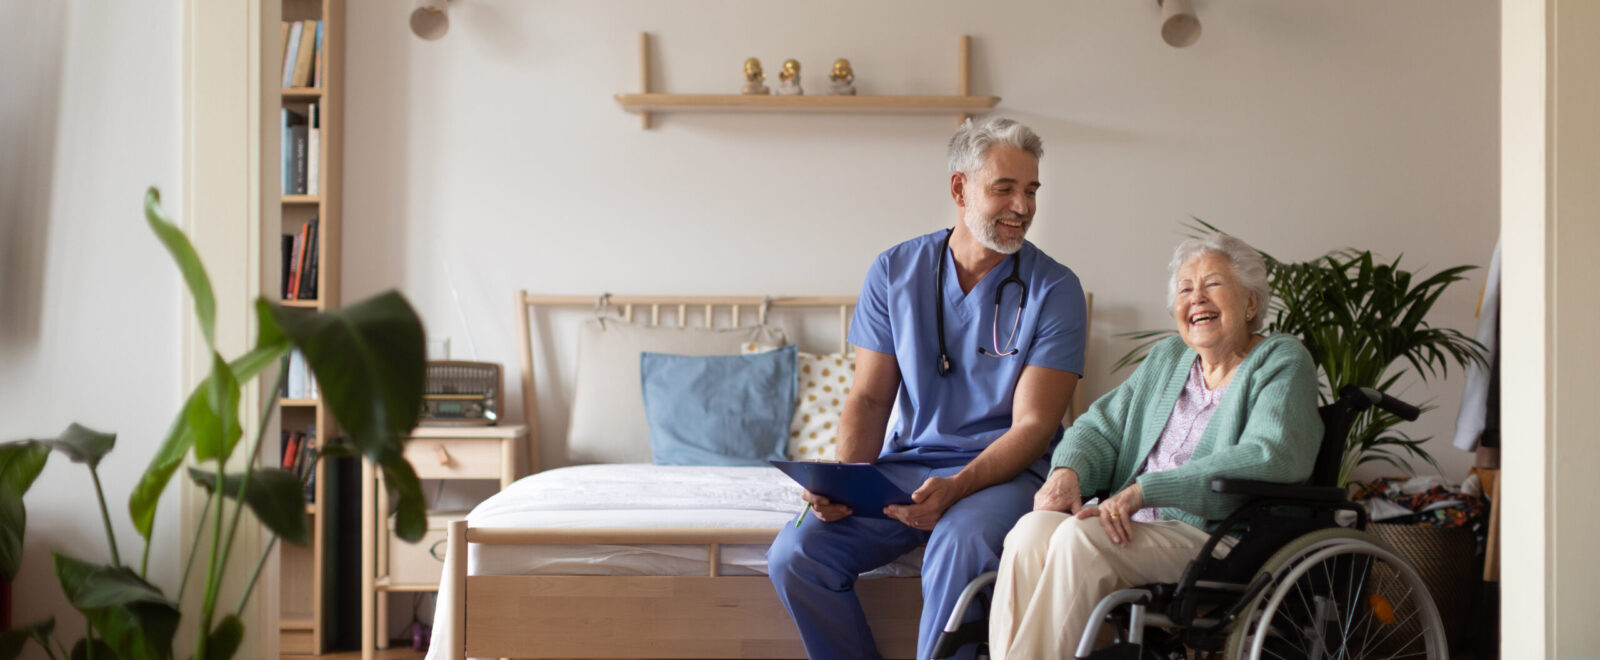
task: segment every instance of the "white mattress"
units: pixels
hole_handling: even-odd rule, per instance
[[[523,479],[479,504],[466,518],[474,528],[676,528],[769,529],[793,523],[803,506],[800,486],[772,467],[717,467],[628,464],[575,466],[546,471]],[[708,568],[707,547],[693,545],[469,545],[469,575],[705,575]],[[722,545],[719,572],[726,575],[766,575],[765,545]],[[921,549],[870,573],[866,577],[919,575],[921,562]]]

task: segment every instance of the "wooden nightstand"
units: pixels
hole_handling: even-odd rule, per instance
[[[437,591],[443,555],[443,522],[449,518],[429,511],[430,532],[418,544],[390,543],[388,496],[380,475],[370,463],[363,461],[362,499],[363,528],[362,539],[362,658],[372,658],[377,648],[387,646],[387,592],[428,592]],[[527,472],[527,427],[522,425],[494,426],[420,426],[414,430],[403,451],[420,479],[459,480],[498,480],[501,490]],[[437,557],[438,569],[430,569],[430,559]],[[433,529],[435,521],[442,523],[438,530]]]

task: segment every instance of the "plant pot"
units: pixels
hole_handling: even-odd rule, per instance
[[[1443,527],[1430,525],[1372,523],[1366,529],[1389,544],[1395,552],[1418,572],[1439,610],[1450,648],[1453,652],[1470,648],[1474,608],[1481,584],[1480,565],[1475,553],[1475,541],[1471,531],[1464,527]]]

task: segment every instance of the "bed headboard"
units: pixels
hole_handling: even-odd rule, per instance
[[[628,322],[652,326],[664,325],[711,327],[735,327],[767,323],[773,314],[795,313],[813,321],[837,314],[837,349],[849,353],[848,332],[856,296],[794,296],[790,297],[716,296],[562,295],[533,294],[519,289],[515,294],[517,339],[520,361],[520,382],[528,435],[529,472],[541,471],[541,438],[536,379],[536,347],[534,343],[532,318],[539,309],[553,309],[610,311]],[[1068,424],[1085,407],[1084,388],[1078,387],[1063,422]],[[1086,307],[1092,319],[1093,294],[1086,294]]]

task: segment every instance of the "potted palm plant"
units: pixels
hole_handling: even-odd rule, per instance
[[[115,445],[116,436],[73,424],[57,438],[24,440],[0,444],[0,576],[10,580],[19,572],[26,521],[23,497],[54,451],[86,466],[106,533],[111,564],[96,564],[60,550],[52,552],[53,569],[69,602],[86,618],[86,636],[68,646],[55,637],[53,618],[0,634],[0,660],[16,657],[31,638],[53,659],[162,659],[172,657],[180,618],[198,616],[193,658],[233,658],[244,635],[241,614],[275,540],[305,545],[310,529],[299,478],[287,470],[259,465],[264,435],[278,397],[273,396],[254,437],[245,442],[239,415],[241,384],[259,375],[293,349],[300,349],[318,380],[322,397],[345,434],[320,446],[320,457],[359,455],[377,465],[398,495],[397,535],[412,542],[421,538],[426,526],[419,482],[400,450],[419,416],[424,378],[424,336],[420,320],[402,296],[391,291],[330,312],[285,308],[263,299],[256,302],[258,326],[255,347],[229,362],[217,352],[214,339],[215,300],[209,278],[188,238],[164,215],[156,189],[150,188],[145,199],[146,222],[177,263],[191,295],[200,329],[211,351],[211,372],[187,399],[148,468],[128,498],[127,510],[144,544],[141,556],[120,554],[97,467]],[[192,457],[185,475],[210,493],[202,514],[208,523],[196,532],[182,579],[186,585],[198,563],[204,587],[199,611],[182,612],[178,603],[146,579],[156,505],[174,475]],[[229,570],[235,532],[247,513],[274,534],[262,556],[244,565],[255,569],[236,609],[218,602],[224,573]],[[243,452],[242,469],[226,470],[231,458]]]
[[[1400,267],[1400,257],[1385,263],[1366,250],[1341,249],[1302,263],[1283,262],[1262,251],[1272,295],[1267,331],[1296,335],[1309,351],[1322,376],[1321,403],[1326,404],[1347,384],[1368,387],[1392,394],[1396,384],[1409,375],[1424,381],[1446,375],[1450,367],[1485,361],[1483,346],[1457,330],[1432,326],[1426,318],[1443,292],[1474,266],[1450,267],[1425,278]],[[1338,481],[1348,485],[1359,466],[1377,461],[1413,475],[1412,459],[1438,466],[1423,444],[1430,438],[1413,438],[1397,427],[1403,420],[1374,407],[1355,421],[1347,441]],[[1140,342],[1116,363],[1112,371],[1140,362],[1151,346],[1175,330],[1150,330],[1123,334]],[[1195,218],[1198,225],[1187,228],[1199,232],[1221,232],[1214,226]]]

